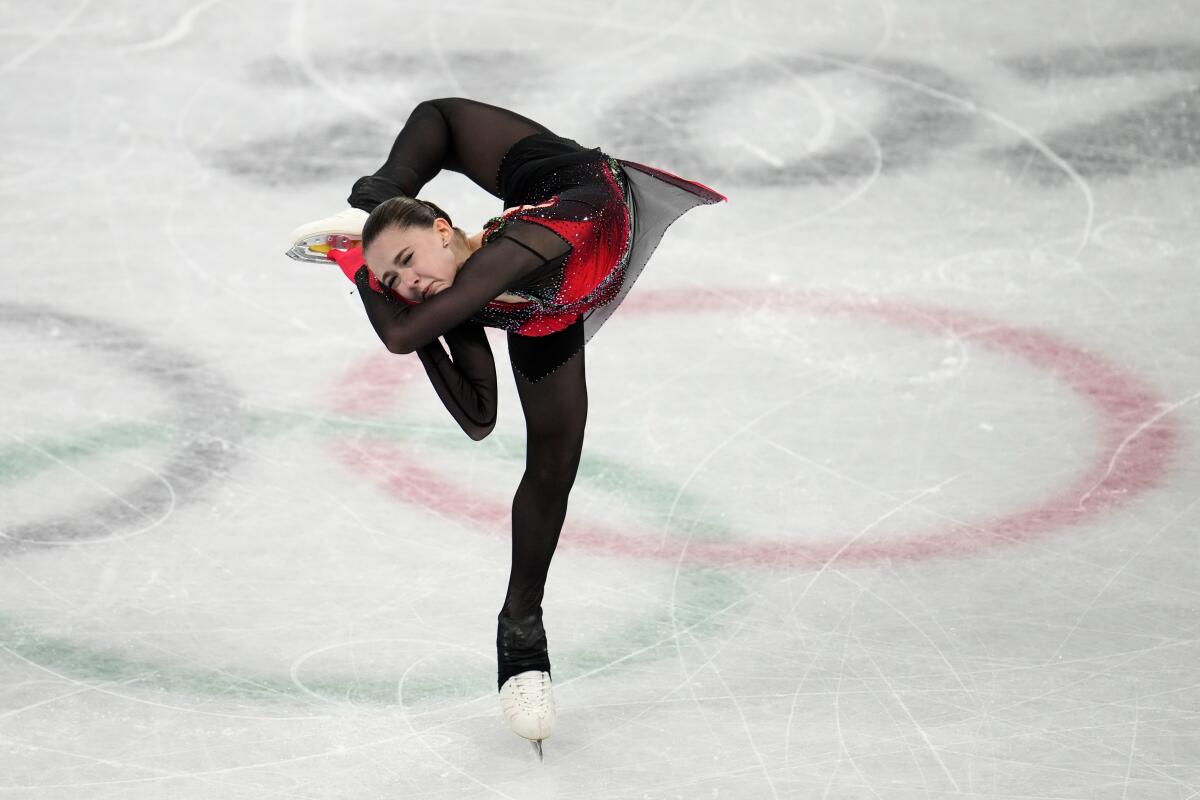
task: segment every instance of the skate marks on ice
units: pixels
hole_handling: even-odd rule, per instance
[[[917,164],[969,138],[973,117],[931,95],[896,82],[879,84],[888,89],[877,127],[835,145],[831,150],[772,159],[768,166],[742,166],[729,173],[720,153],[706,155],[685,132],[703,130],[702,114],[751,88],[814,78],[841,70],[838,58],[799,56],[786,62],[750,63],[721,72],[661,83],[615,100],[599,114],[597,144],[612,154],[634,153],[646,163],[666,163],[681,174],[726,175],[745,185],[780,186],[830,182],[875,173],[881,151],[888,169]],[[296,185],[335,177],[374,167],[380,153],[389,147],[395,132],[373,121],[356,119],[303,128],[301,132],[267,136],[206,154],[206,160],[221,171],[269,186]],[[420,85],[423,75],[436,79],[424,62],[387,53],[357,53],[330,69],[331,78],[411,76],[412,85]],[[960,97],[966,96],[966,85],[938,67],[909,60],[895,59],[872,62],[907,81]],[[266,59],[251,66],[252,81],[295,91],[309,85],[298,65],[283,59]],[[514,63],[511,52],[454,54],[456,70],[464,82],[472,83]],[[786,109],[762,129],[785,127],[790,110]],[[528,98],[519,85],[508,88],[505,93]]]
[[[367,174],[377,166],[378,152],[386,152],[394,132],[390,133],[381,124],[358,121],[326,123],[302,127],[297,133],[261,138],[206,154],[206,159],[213,167],[236,177],[270,187],[290,187],[352,175]]]
[[[47,308],[1,303],[0,327],[40,342],[39,369],[49,369],[50,381],[69,383],[67,403],[84,418],[115,419],[93,424],[87,431],[63,430],[35,441],[10,433],[0,480],[10,480],[69,459],[152,445],[168,446],[165,462],[138,470],[149,475],[124,482],[119,494],[97,485],[91,493],[102,498],[70,513],[49,512],[44,519],[7,524],[0,532],[0,555],[9,555],[37,546],[107,541],[146,533],[162,525],[175,510],[198,500],[210,485],[220,482],[236,465],[239,443],[246,433],[238,410],[239,392],[188,354],[154,343],[135,331],[112,323]],[[169,414],[159,423],[134,422],[108,410],[103,401],[114,401],[110,393],[100,397],[101,387],[76,383],[76,374],[55,367],[55,354],[44,353],[46,342],[67,345],[90,359],[95,358],[155,387],[169,403]],[[20,383],[42,385],[48,382],[25,374]],[[83,370],[78,374],[85,380],[93,376]]]
[[[602,139],[613,152],[632,152],[649,163],[668,163],[685,175],[721,176],[720,181],[755,187],[783,187],[832,183],[920,165],[969,140],[977,120],[974,114],[946,102],[942,95],[969,100],[969,85],[937,66],[906,59],[873,59],[869,71],[854,71],[853,56],[805,54],[755,61],[658,84],[618,102],[602,117]],[[851,96],[854,116],[867,111],[859,101],[872,105],[868,122],[858,122],[838,107],[836,96]],[[814,107],[818,118],[810,120],[816,132],[804,140],[805,107]],[[756,132],[755,141],[729,133],[730,127]],[[716,123],[718,119],[735,120],[734,125]]]
[[[656,85],[639,94],[643,101],[618,104],[605,117],[605,135],[623,148],[695,173],[750,186],[783,187],[867,177],[878,166],[882,173],[929,164],[977,144],[973,136],[980,113],[970,81],[941,67],[907,59],[881,59],[857,64],[852,56],[814,53],[755,62]],[[1047,150],[1088,178],[1120,177],[1135,171],[1150,171],[1200,164],[1200,46],[1188,42],[1055,50],[1007,57],[996,64],[1036,90],[1052,81],[1146,81],[1174,77],[1174,82],[1132,108],[1101,113],[1100,118],[1057,130],[1035,131],[1041,147],[1028,140],[1014,147],[977,151],[971,155],[1043,181],[1066,181],[1073,177]],[[807,142],[795,120],[806,105],[816,105],[819,117]],[[851,107],[843,114],[833,103],[848,92],[875,103],[875,111]],[[738,120],[733,126],[754,132],[754,142],[715,120]],[[816,79],[831,81],[826,87],[813,87]],[[861,123],[854,119],[859,113],[870,118]]]
[[[1146,44],[1068,49],[1009,59],[1006,63],[1019,77],[1042,87],[1053,82],[1059,92],[1068,93],[1074,90],[1093,94],[1122,89],[1135,84],[1142,99],[1125,108],[1103,112],[1097,119],[1070,125],[1043,133],[1043,142],[1087,178],[1114,178],[1133,173],[1175,169],[1200,164],[1200,46],[1189,43]],[[1042,182],[1061,181],[1065,176],[1025,145],[996,153],[1011,165]]]
[[[53,545],[104,544],[169,528],[174,512],[209,495],[209,489],[232,476],[245,437],[286,434],[302,421],[242,414],[239,394],[193,357],[155,344],[136,332],[108,322],[35,307],[0,305],[0,325],[13,331],[18,348],[27,335],[29,360],[9,358],[9,369],[44,411],[21,419],[37,425],[0,451],[0,480],[24,486],[16,504],[35,516],[50,508],[49,518],[5,525],[0,541],[0,554],[9,555]],[[470,700],[490,681],[487,664],[403,676],[398,695],[396,670],[387,667],[423,655],[408,640],[373,672],[365,668],[384,653],[357,642],[305,653],[292,664],[291,676],[227,666],[217,670],[134,651],[100,647],[0,617],[0,642],[10,655],[55,674],[86,682],[119,682],[125,691],[141,690],[265,705],[315,701],[343,706],[407,706],[433,700]],[[610,674],[663,659],[671,645],[672,626],[681,620],[691,636],[706,636],[720,612],[741,598],[740,583],[722,572],[686,569],[679,581],[684,611],[656,606],[612,629],[563,651],[557,659],[565,670],[589,674]],[[650,517],[659,517],[664,498],[676,494],[674,486],[658,485],[652,476],[629,476],[598,454],[592,454],[580,477],[604,490],[623,491],[626,479],[643,489],[632,498]],[[376,440],[389,435],[375,420],[335,420],[320,428],[333,442],[367,432]],[[61,480],[64,475],[87,484],[80,493],[63,486],[60,499],[40,505],[33,499],[40,485]],[[326,649],[353,649],[352,668],[322,657]],[[504,442],[498,449],[515,459],[522,448]],[[729,538],[733,533],[723,527],[708,531],[708,537]],[[393,432],[404,442],[431,434]],[[45,363],[59,367],[38,379]],[[105,386],[104,401],[99,401],[97,384]],[[154,398],[137,403],[138,394]]]
[[[329,52],[329,56],[321,65],[321,74],[341,84],[377,84],[395,91],[398,84],[408,92],[421,91],[445,72],[433,66],[426,57],[402,54],[389,50],[348,49]],[[495,48],[448,51],[447,59],[452,62],[460,82],[473,84],[489,78],[519,62],[528,66],[529,74],[513,76],[517,81],[531,86],[537,84],[536,71],[550,65],[536,53]],[[312,88],[303,68],[295,59],[281,56],[272,56],[252,62],[245,67],[250,83],[273,90],[291,90]]]
[[[610,153],[635,155],[644,162],[670,164],[673,170],[744,186],[783,187],[833,183],[930,165],[962,151],[1041,182],[1070,180],[1073,175],[1045,151],[1053,152],[1084,177],[1117,177],[1139,170],[1157,170],[1200,163],[1200,47],[1186,42],[1078,49],[1068,48],[1003,58],[995,65],[1035,91],[1053,80],[1083,83],[1174,80],[1133,107],[1101,114],[1098,119],[1036,133],[1045,149],[1026,141],[1010,147],[975,149],[980,115],[971,81],[939,66],[912,59],[888,58],[859,63],[853,55],[810,53],[758,59],[700,74],[665,78],[613,100],[597,113],[597,144]],[[245,141],[203,154],[216,169],[267,186],[295,186],[371,169],[395,134],[379,122],[353,117]],[[380,88],[404,74],[408,93],[441,77],[420,59],[383,52],[351,52],[320,67],[331,79],[378,81]],[[256,61],[249,69],[252,84],[288,91],[306,91],[312,84],[298,64],[280,57]],[[472,85],[513,64],[514,53],[502,51],[453,53],[459,80]],[[509,86],[504,93],[529,98],[534,89]],[[407,97],[396,100],[397,109],[414,101]],[[314,91],[314,106],[328,102]],[[720,119],[739,120],[733,125],[716,123]],[[435,88],[420,95],[445,94]]]
[[[401,122],[415,103],[425,99],[426,87],[445,78],[427,59],[391,52],[347,50],[316,65],[278,56],[252,62],[247,68],[249,84],[269,92],[300,93],[304,110],[290,131],[256,137],[200,153],[209,165],[232,176],[270,187],[292,187],[368,173],[376,168],[395,140],[396,129],[375,119],[365,119],[337,105],[317,87],[307,70],[319,68],[321,77],[342,86],[353,86],[358,95],[381,98],[382,105],[394,107]],[[539,64],[537,55],[498,50],[481,51],[457,51],[451,54],[457,76],[470,85],[485,84],[498,72],[518,60],[528,68],[506,84],[505,95],[528,97],[532,93]],[[490,102],[505,102],[492,96]],[[433,96],[446,93],[434,91]]]

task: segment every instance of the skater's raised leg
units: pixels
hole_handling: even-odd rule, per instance
[[[422,188],[443,169],[461,173],[495,197],[502,197],[496,181],[499,167],[508,150],[519,140],[536,133],[552,133],[544,125],[504,108],[461,97],[424,100],[415,106],[393,143],[386,160],[374,174],[361,177],[354,183],[348,202],[351,207],[329,217],[300,226],[291,233],[287,254],[296,260],[322,263],[329,247],[344,249],[348,241],[361,241],[363,225],[370,211],[386,200],[396,196],[416,197]]]

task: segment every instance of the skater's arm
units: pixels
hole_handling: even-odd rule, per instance
[[[449,412],[471,439],[478,441],[487,436],[495,426],[497,415],[497,381],[494,358],[483,328],[471,323],[464,323],[446,332],[444,337],[449,345],[452,357],[448,357],[440,341],[436,340],[416,350],[436,392]]]
[[[493,429],[496,420],[497,392],[494,359],[482,327],[469,323],[462,323],[444,333],[454,359],[449,358],[437,337],[416,351],[438,396],[462,429],[474,440],[482,439]],[[372,280],[370,272],[355,253],[337,253],[334,258],[349,276],[352,265],[359,264],[353,277],[370,321],[382,340],[387,334],[388,321],[403,318],[412,307],[386,287]]]
[[[408,306],[389,301],[376,292],[362,291],[364,278],[360,282],[360,294],[375,330],[390,351],[396,353],[409,353],[431,342],[441,335],[470,318],[500,294],[519,287],[540,267],[567,254],[572,246],[551,230],[536,223],[512,220],[506,224],[502,235],[475,251],[460,268],[452,285],[421,303]],[[376,273],[381,284],[387,286],[395,281],[397,273],[385,268]]]

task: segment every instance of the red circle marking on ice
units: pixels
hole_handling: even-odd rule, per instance
[[[1161,399],[1136,376],[1047,332],[1011,325],[975,314],[921,304],[833,298],[814,293],[741,290],[680,290],[643,291],[624,300],[623,314],[695,313],[768,308],[862,315],[920,332],[951,334],[1005,355],[1017,357],[1061,380],[1094,409],[1102,429],[1101,456],[1084,468],[1078,478],[1048,500],[979,522],[891,536],[885,540],[859,542],[850,537],[812,545],[783,542],[717,543],[665,539],[657,532],[646,531],[641,537],[568,519],[559,545],[614,555],[682,561],[700,565],[766,564],[808,566],[837,562],[862,563],[891,559],[916,559],[967,553],[993,546],[1032,540],[1114,509],[1154,486],[1164,477],[1179,440],[1173,424],[1161,415]],[[338,445],[339,456],[347,465],[368,475],[382,462],[404,478],[384,482],[385,487],[402,499],[454,519],[481,525],[495,535],[507,536],[510,505],[467,495],[462,488],[406,457],[401,445],[374,443],[364,446]],[[373,358],[350,371],[338,390],[334,405],[342,413],[380,413],[394,402],[401,388],[424,373],[416,359],[379,371]]]

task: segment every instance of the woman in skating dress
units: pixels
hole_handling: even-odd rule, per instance
[[[418,103],[400,132],[383,167],[354,183],[347,210],[296,229],[288,255],[301,261],[335,261],[357,286],[371,324],[392,353],[417,353],[436,392],[452,416],[473,440],[484,438],[496,425],[496,368],[483,326],[506,329],[509,355],[527,427],[526,468],[513,500],[511,568],[506,598],[497,618],[498,687],[503,712],[513,731],[539,745],[553,730],[555,715],[549,658],[541,606],[547,573],[558,540],[581,455],[587,409],[584,346],[622,301],[671,223],[691,208],[728,199],[703,185],[578,144],[511,110],[463,98],[444,98]],[[416,195],[442,168],[458,172],[504,202],[505,210],[472,235],[454,226],[447,212]]]

